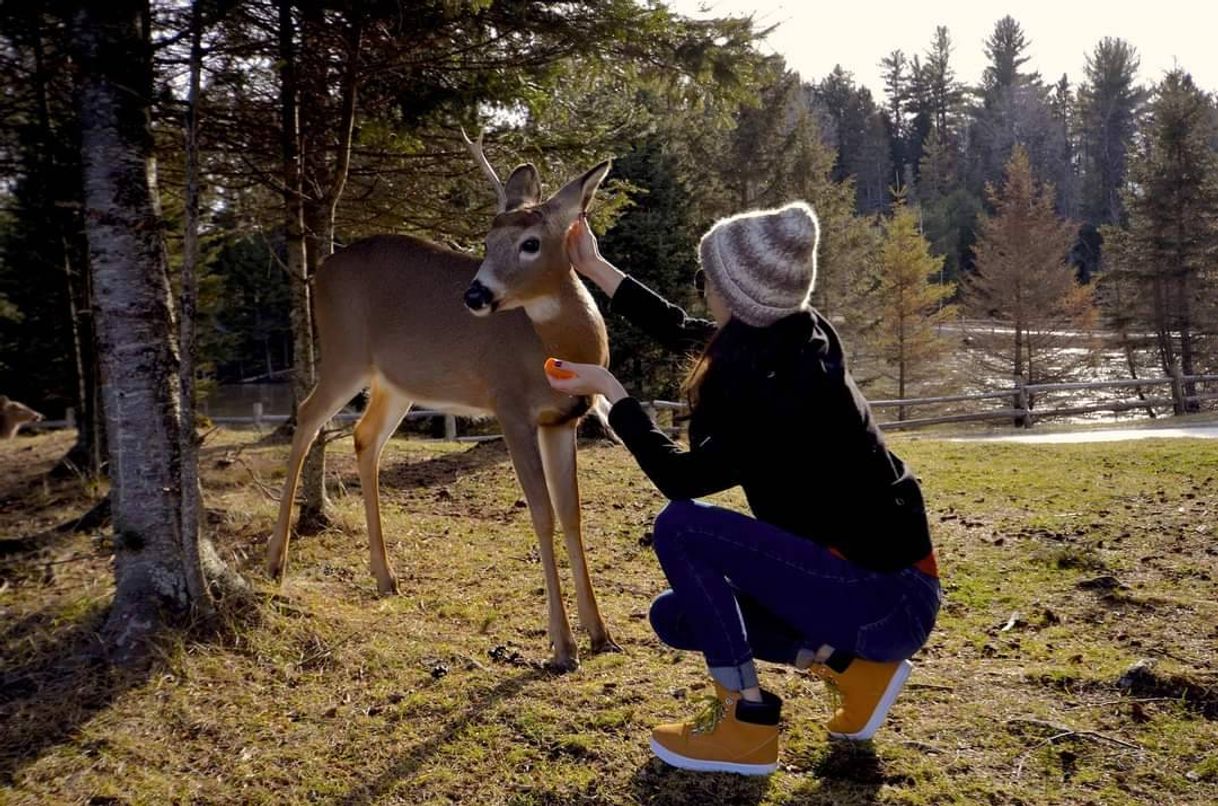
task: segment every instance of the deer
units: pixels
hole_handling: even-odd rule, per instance
[[[383,448],[413,405],[462,416],[495,416],[529,509],[544,574],[552,670],[576,670],[580,660],[563,601],[554,549],[555,511],[564,539],[572,574],[580,623],[589,634],[592,652],[618,650],[601,616],[585,560],[576,459],[576,428],[581,417],[604,402],[570,397],[551,389],[543,365],[548,355],[607,366],[609,355],[607,329],[591,295],[572,268],[565,252],[565,235],[576,217],[584,213],[612,164],[607,159],[542,201],[539,173],[531,162],[516,167],[503,184],[483,151],[481,134],[475,143],[462,131],[461,138],[496,192],[497,206],[481,259],[420,238],[402,235],[377,235],[354,242],[328,257],[312,278],[315,323],[320,352],[314,389],[299,405],[276,525],[268,544],[266,566],[269,577],[281,583],[286,566],[293,506],[303,459],[322,426],[364,388],[370,393],[353,435],[366,518],[372,569],[380,594],[397,594],[399,585],[386,553],[379,503],[379,465]]]
[[[39,422],[45,418],[42,414],[19,402],[11,400],[6,395],[0,395],[0,439],[14,439],[23,424],[30,422]]]

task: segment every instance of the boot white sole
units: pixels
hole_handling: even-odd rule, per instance
[[[834,738],[856,741],[862,741],[869,740],[883,723],[892,705],[901,691],[913,668],[912,664],[907,659],[899,665],[880,700],[868,721],[860,731],[853,733],[837,733],[830,731],[829,735]]]
[[[665,748],[653,738],[649,742],[653,753],[664,762],[674,767],[688,770],[704,772],[724,772],[745,775],[767,775],[777,770],[777,762],[770,764],[745,764],[728,762],[693,759],[682,756]]]

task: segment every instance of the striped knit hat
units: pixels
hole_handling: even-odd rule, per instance
[[[816,279],[816,254],[819,237],[819,224],[813,209],[804,202],[795,202],[778,209],[745,212],[719,221],[701,238],[699,249],[702,268],[735,317],[754,327],[766,327],[785,317],[810,308],[809,298]]]

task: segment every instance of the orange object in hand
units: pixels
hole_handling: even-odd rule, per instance
[[[575,373],[567,370],[561,369],[558,362],[555,358],[551,357],[545,361],[545,372],[556,379],[565,380],[576,377]]]

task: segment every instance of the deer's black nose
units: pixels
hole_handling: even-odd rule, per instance
[[[464,301],[469,310],[477,312],[491,305],[493,301],[493,295],[491,291],[479,281],[474,281],[467,290],[464,295]]]

